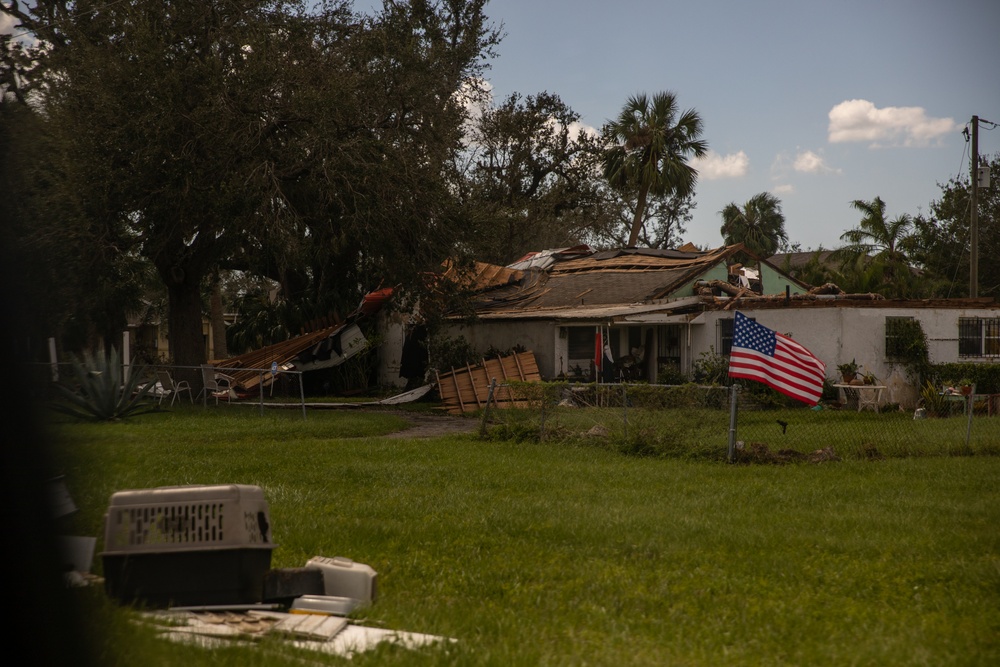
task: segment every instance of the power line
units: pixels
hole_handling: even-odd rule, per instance
[[[966,162],[967,152],[969,148],[969,144],[968,123],[962,133],[965,136],[966,140],[963,146],[963,150],[960,162],[960,165],[957,171],[958,174],[954,180],[960,180]]]

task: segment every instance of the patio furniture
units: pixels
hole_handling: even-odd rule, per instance
[[[165,396],[170,395],[171,399],[170,405],[172,405],[182,392],[187,392],[193,405],[193,398],[191,388],[188,382],[183,380],[179,381],[174,381],[169,372],[165,370],[157,370],[156,375],[160,386],[159,401],[161,405]]]
[[[844,396],[845,405],[853,392],[857,399],[857,411],[861,413],[865,408],[875,412],[879,411],[882,391],[888,387],[881,385],[863,385],[841,384],[834,384],[833,386],[841,391]]]
[[[198,397],[204,396],[204,404],[207,405],[207,399],[210,393],[214,397],[217,406],[220,395],[229,397],[232,388],[233,378],[217,371],[212,365],[202,365],[201,368],[203,387]]]

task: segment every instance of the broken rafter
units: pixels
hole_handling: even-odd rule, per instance
[[[234,380],[234,384],[248,390],[269,385],[275,377],[265,370],[269,371],[272,363],[276,363],[280,367],[293,361],[299,353],[311,347],[331,334],[339,328],[339,323],[331,326],[233,357],[222,360],[215,360],[211,362],[215,368],[226,371]]]

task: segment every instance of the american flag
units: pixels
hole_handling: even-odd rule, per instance
[[[799,343],[756,322],[737,312],[735,316],[733,344],[730,357],[729,376],[759,381],[788,396],[812,405],[817,403],[822,393],[826,365]]]

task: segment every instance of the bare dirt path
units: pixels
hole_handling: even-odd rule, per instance
[[[475,419],[445,414],[435,414],[401,411],[390,412],[405,419],[410,423],[410,427],[382,437],[394,439],[428,438],[454,434],[469,433],[475,432],[479,426],[479,421]]]

